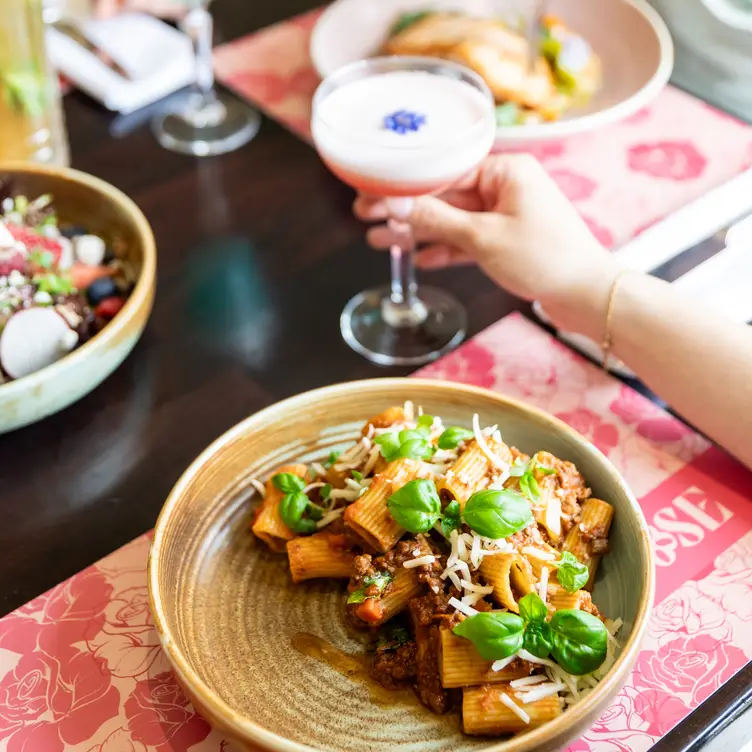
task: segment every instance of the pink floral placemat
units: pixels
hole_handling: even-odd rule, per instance
[[[657,599],[648,636],[634,672],[613,705],[568,752],[639,752],[649,748],[752,657],[752,475],[679,421],[566,348],[534,324],[515,313],[419,374],[481,386],[525,400],[560,417],[592,440],[623,473],[637,495],[651,525],[658,562]],[[230,752],[231,746],[197,715],[180,691],[159,646],[148,608],[146,573],[149,538],[147,534],[0,620],[0,750],[11,752]]]
[[[533,150],[577,207],[599,240],[608,247],[619,247],[647,227],[752,165],[752,128],[670,86],[652,104],[623,123],[562,142],[545,144]],[[310,35],[322,10],[316,10],[221,46],[215,52],[215,67],[219,79],[301,137],[308,139],[312,95],[319,80],[309,57]]]

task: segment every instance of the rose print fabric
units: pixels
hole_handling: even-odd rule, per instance
[[[674,88],[668,87],[652,104],[621,123],[564,141],[540,144],[528,149],[545,165],[567,196],[573,201],[599,241],[607,247],[619,247],[647,227],[749,167],[752,162],[752,128]],[[319,81],[308,54],[311,32],[321,12],[316,10],[222,46],[215,51],[215,66],[219,79],[301,137],[308,140],[312,95]]]
[[[568,752],[638,752],[648,749],[752,657],[752,475],[670,415],[578,356],[521,315],[511,315],[418,375],[485,387],[524,400],[559,416],[594,442],[622,472],[640,500],[651,527],[657,557],[658,593],[647,639],[627,685],[609,709]],[[0,751],[13,752],[231,752],[231,746],[196,713],[181,692],[158,645],[148,606],[146,564],[150,539],[144,536],[0,620]]]

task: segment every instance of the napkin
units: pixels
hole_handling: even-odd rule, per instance
[[[48,28],[48,47],[51,60],[60,72],[78,87],[103,104],[107,109],[124,113],[133,112],[191,83],[195,79],[193,50],[189,38],[181,32],[148,15],[135,13],[125,13],[112,18],[82,22],[79,27],[85,36],[130,75],[132,80],[120,76],[93,54],[53,27]]]

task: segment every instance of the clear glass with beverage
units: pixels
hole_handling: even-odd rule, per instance
[[[330,169],[342,180],[363,193],[392,199],[411,198],[441,191],[476,168],[492,149],[496,131],[494,98],[483,80],[471,70],[450,62],[429,58],[395,56],[371,59],[348,65],[325,80],[314,95],[312,133],[318,152]],[[348,303],[340,319],[343,337],[352,348],[374,362],[384,365],[419,365],[434,360],[457,345],[466,334],[467,318],[463,305],[442,289],[416,285],[414,262],[414,242],[408,226],[398,228],[405,240],[391,249],[392,284],[359,293]]]
[[[60,99],[59,82],[49,63],[46,55],[42,0],[3,0],[0,10],[0,161],[7,160],[35,161],[62,165],[68,163],[68,150]]]

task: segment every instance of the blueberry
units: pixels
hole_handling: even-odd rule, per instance
[[[94,306],[98,305],[101,301],[109,297],[117,296],[119,293],[116,284],[111,277],[107,276],[98,279],[91,283],[87,290],[87,295],[90,305]]]
[[[85,227],[77,225],[67,225],[59,228],[62,235],[67,238],[70,239],[87,234],[87,230]]]

